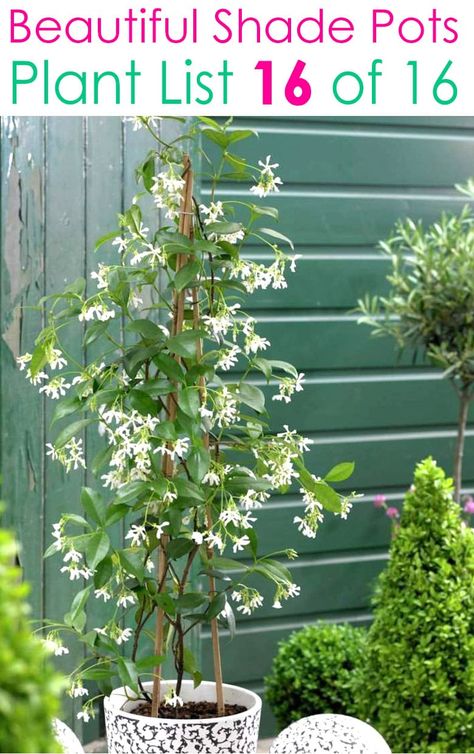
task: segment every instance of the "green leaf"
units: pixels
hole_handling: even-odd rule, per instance
[[[200,487],[188,480],[183,478],[174,478],[174,482],[177,492],[179,498],[185,500],[187,499],[200,501],[201,502],[205,500],[205,496]]]
[[[153,359],[154,364],[158,367],[161,372],[174,382],[180,383],[184,382],[184,373],[182,367],[178,364],[176,360],[171,357],[167,354],[160,354],[159,356],[155,356]]]
[[[86,427],[92,424],[96,420],[90,419],[83,419],[85,420],[80,420],[68,426],[60,432],[54,443],[55,448],[59,449],[65,446],[71,439],[82,431]]]
[[[156,324],[150,320],[146,319],[138,319],[128,324],[126,329],[131,332],[135,332],[139,334],[145,339],[154,341],[159,340],[164,340],[164,334]]]
[[[58,421],[83,409],[84,408],[83,403],[78,396],[69,396],[61,400],[56,406],[51,423],[51,427]]]
[[[174,279],[174,285],[176,290],[180,292],[187,288],[192,281],[196,279],[201,269],[200,263],[194,260],[184,265],[177,273]]]
[[[35,347],[33,352],[31,361],[29,365],[30,371],[33,378],[39,372],[40,372],[47,363],[46,349],[45,344],[41,344]]]
[[[95,245],[94,250],[95,251],[96,251],[108,242],[111,241],[115,240],[115,238],[120,234],[116,231],[113,231],[99,238]]]
[[[107,507],[100,494],[93,489],[84,487],[81,492],[81,503],[86,513],[94,522],[100,526],[104,524],[107,508]]]
[[[277,240],[282,241],[286,243],[290,246],[293,251],[294,249],[294,245],[292,241],[288,237],[281,233],[273,229],[265,228],[258,228],[258,233],[261,233]]]
[[[106,665],[108,666],[92,667],[81,672],[81,678],[85,680],[96,681],[112,678],[115,674],[115,672],[109,664]]]
[[[314,492],[317,498],[324,508],[334,513],[339,513],[341,510],[341,498],[334,490],[323,482],[314,482]]]
[[[206,226],[206,233],[214,233],[218,235],[229,235],[234,234],[240,232],[243,228],[242,224],[238,223],[224,222],[214,222]]]
[[[112,577],[113,573],[113,562],[111,556],[106,556],[97,566],[96,571],[94,575],[94,584],[96,588],[100,588],[104,586],[109,582]]]
[[[146,483],[141,481],[136,481],[126,484],[117,491],[117,496],[118,502],[126,504],[134,503],[143,495],[148,492],[148,487]]]
[[[178,538],[170,541],[167,547],[167,551],[168,557],[172,560],[176,560],[188,554],[195,546],[194,542],[192,540],[184,538]]]
[[[135,576],[140,583],[142,583],[145,575],[144,566],[144,551],[140,549],[131,548],[127,548],[118,552],[119,559],[123,568],[129,573]]]
[[[256,216],[268,216],[277,221],[278,221],[279,217],[279,212],[275,207],[260,206],[253,204],[250,207],[252,214]]]
[[[219,616],[224,609],[226,604],[226,596],[225,592],[221,592],[213,597],[209,606],[206,612],[206,619],[210,621]]]
[[[192,418],[198,418],[201,404],[200,392],[198,388],[194,387],[188,387],[181,391],[179,395],[179,408],[188,416]]]
[[[156,416],[157,412],[157,405],[153,399],[145,392],[137,388],[130,391],[129,396],[130,402],[132,407],[141,414],[145,416],[149,415]]]
[[[130,511],[129,505],[124,504],[114,504],[109,510],[107,514],[105,522],[105,526],[107,527],[111,526],[124,518]]]
[[[182,357],[194,359],[196,356],[197,350],[197,346],[201,333],[193,330],[191,331],[185,331],[169,339],[167,345],[170,352]]]
[[[201,606],[207,602],[207,596],[201,593],[190,593],[182,595],[175,599],[176,608],[178,612],[181,612],[195,609]]]
[[[102,531],[97,531],[93,536],[87,549],[86,555],[88,564],[93,571],[101,561],[108,555],[110,548],[110,541],[108,535]]]
[[[160,667],[166,659],[165,655],[153,655],[140,659],[136,663],[137,670],[141,673],[145,672],[148,670],[152,670],[156,667]]]
[[[296,379],[298,376],[298,372],[296,368],[291,364],[283,361],[275,360],[269,360],[268,362],[272,369],[280,370],[291,375]]]
[[[187,461],[187,467],[192,477],[195,482],[201,482],[208,471],[210,466],[210,453],[206,448],[203,447],[195,449],[189,454]]]
[[[101,322],[96,322],[88,326],[83,339],[83,346],[87,347],[96,341],[103,335],[104,335],[108,328],[110,322],[103,322],[99,321]]]
[[[93,584],[76,594],[73,600],[70,611],[65,618],[65,623],[77,630],[81,631],[85,622],[85,615],[84,608],[93,588]]]
[[[108,464],[113,454],[114,449],[113,446],[109,446],[98,452],[94,458],[91,465],[91,470],[94,476],[97,476],[100,471],[104,466]]]
[[[207,139],[215,143],[223,149],[226,149],[230,142],[228,137],[222,130],[218,131],[213,129],[202,129],[201,134]]]
[[[229,139],[231,144],[253,137],[257,136],[257,134],[254,130],[248,129],[237,129],[229,131]]]
[[[240,383],[239,387],[239,391],[237,396],[239,400],[247,405],[259,413],[263,413],[265,410],[265,397],[262,391],[256,386],[245,383]]]
[[[117,667],[120,678],[124,686],[132,689],[136,693],[138,693],[138,674],[136,666],[133,661],[123,657],[118,657],[117,662]]]
[[[329,483],[333,483],[345,481],[351,477],[354,471],[355,467],[355,462],[345,462],[337,465],[332,468],[325,477],[325,481]]]

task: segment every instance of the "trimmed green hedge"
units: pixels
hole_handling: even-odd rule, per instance
[[[348,625],[325,624],[320,623],[305,628],[292,634],[289,639],[280,643],[278,653],[274,661],[271,674],[265,679],[265,689],[266,697],[281,729],[304,717],[320,713],[356,714],[352,688],[355,668],[363,661],[366,630]]]
[[[462,523],[460,506],[453,500],[453,484],[431,458],[417,466],[413,488],[406,496],[399,529],[392,543],[388,567],[381,576],[375,600],[375,619],[368,635],[366,657],[360,676],[358,688],[359,713],[383,734],[394,752],[474,752],[474,532]]]
[[[56,752],[61,751],[52,733],[52,720],[59,710],[59,694],[62,682],[50,665],[42,641],[33,636],[30,629],[26,599],[29,587],[21,582],[21,570],[13,565],[17,549],[11,534],[0,529],[0,752]]]

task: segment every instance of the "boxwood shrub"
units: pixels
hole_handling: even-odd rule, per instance
[[[381,576],[375,600],[375,619],[368,635],[366,654],[357,691],[360,713],[383,734],[394,752],[474,752],[474,532],[462,523],[460,506],[453,500],[453,484],[431,458],[418,465],[413,486],[406,496],[399,528],[391,547],[389,565]]]
[[[14,564],[17,549],[11,534],[0,529],[0,752],[56,752],[61,751],[52,733],[52,719],[58,712],[58,699],[62,682],[49,663],[45,649],[41,640],[32,635],[28,618],[28,607],[26,601],[28,586],[22,583],[20,570]]]
[[[356,714],[353,698],[353,686],[354,671],[363,660],[366,630],[346,624],[329,624],[317,623],[294,633],[286,640],[280,643],[278,652],[273,664],[271,673],[265,680],[265,689],[266,697],[275,716],[280,729],[306,716],[322,713]]]

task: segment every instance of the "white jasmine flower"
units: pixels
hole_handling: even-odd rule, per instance
[[[28,369],[26,373],[26,377],[33,386],[37,386],[38,385],[43,381],[48,379],[48,375],[44,372],[41,371],[37,373],[36,373],[33,377],[30,369]]]
[[[254,524],[257,520],[256,518],[252,516],[250,511],[249,511],[242,517],[241,518],[241,525],[243,529],[252,529]]]
[[[155,567],[153,562],[151,558],[148,558],[145,565],[147,572],[150,573],[154,570]]]
[[[224,371],[228,371],[238,363],[238,357],[241,352],[241,350],[238,346],[234,345],[229,349],[221,350],[215,367]]]
[[[84,709],[79,712],[78,712],[76,716],[78,720],[82,719],[84,723],[88,723],[90,721],[91,717],[87,709]]]
[[[120,236],[117,236],[112,243],[113,246],[118,246],[117,250],[119,254],[126,252],[130,241],[127,239]]]
[[[127,642],[133,634],[133,633],[132,629],[128,628],[123,629],[119,631],[115,639],[116,643],[120,645]]]
[[[52,370],[58,369],[62,369],[63,367],[67,366],[68,362],[64,357],[60,349],[52,348],[48,350],[47,356],[49,365]]]
[[[234,542],[233,549],[234,554],[243,551],[245,547],[246,547],[250,544],[250,540],[248,536],[244,534],[244,536],[238,539]]]
[[[165,521],[160,524],[153,524],[153,526],[156,530],[156,536],[159,540],[163,534],[165,529],[170,525],[170,521]]]
[[[98,599],[102,598],[103,599],[105,603],[109,600],[111,599],[111,595],[107,588],[105,587],[101,587],[100,589],[96,589],[94,593],[95,594],[95,598]]]
[[[61,573],[68,573],[70,581],[80,580],[81,576],[81,571],[77,565],[73,563],[68,566],[63,566],[60,570]]]
[[[259,161],[259,165],[261,169],[257,184],[251,187],[250,191],[260,198],[264,198],[273,192],[279,192],[279,186],[283,185],[282,180],[274,174],[273,170],[279,167],[278,163],[271,164],[271,156],[268,155],[265,162]]]
[[[98,270],[91,272],[91,278],[97,281],[97,288],[100,290],[108,290],[108,276],[112,267],[99,263]]]
[[[219,474],[211,467],[210,469],[203,478],[203,483],[212,486],[219,486],[221,481]]]
[[[107,632],[105,628],[99,627],[95,627],[93,630],[99,635],[103,636],[107,636]]]
[[[135,595],[131,592],[123,592],[119,597],[117,601],[117,606],[127,608],[128,602],[131,605],[136,604],[137,600]]]
[[[108,309],[103,303],[96,303],[98,304],[85,305],[81,313],[78,318],[80,322],[94,320],[95,317],[99,321],[105,322],[116,317],[116,313],[114,309]]]
[[[69,654],[69,649],[63,645],[59,638],[58,634],[55,632],[50,632],[46,638],[43,642],[46,650],[50,652],[56,656],[61,656]]]
[[[26,365],[31,362],[32,358],[32,354],[28,353],[24,353],[26,354],[20,356],[16,358],[17,363],[19,366],[20,371],[24,371],[26,369]]]
[[[141,525],[137,525],[133,524],[129,530],[125,537],[126,540],[131,539],[131,547],[139,547],[142,543],[146,541],[147,535],[145,526]]]
[[[283,401],[286,403],[290,403],[292,397],[295,392],[303,392],[304,373],[299,373],[297,378],[285,377],[280,379],[279,394],[273,396],[273,400],[279,401]]]
[[[49,384],[41,387],[39,391],[41,393],[45,393],[50,399],[57,400],[61,397],[66,396],[66,391],[72,386],[62,377],[58,377],[52,379]]]
[[[207,535],[206,540],[207,544],[212,548],[216,548],[222,552],[224,548],[223,542],[220,536],[217,534],[211,532]]]
[[[200,205],[200,210],[202,214],[206,215],[203,221],[206,226],[214,223],[219,221],[224,215],[223,203],[220,201],[215,202],[211,202],[208,208],[205,204]]]
[[[175,690],[171,689],[165,697],[164,701],[166,705],[175,708],[184,706],[183,700],[177,695]]]
[[[71,548],[65,555],[63,559],[63,561],[67,563],[67,562],[78,563],[82,560],[82,554],[74,549],[72,546]]]
[[[203,544],[204,538],[203,534],[200,532],[195,531],[192,535],[192,539],[195,543],[196,545],[200,546]]]
[[[90,695],[87,689],[88,688],[83,687],[81,681],[77,681],[71,688],[69,693],[73,698],[77,698]]]
[[[241,516],[239,512],[235,509],[229,509],[221,512],[219,519],[224,525],[232,524],[239,527],[241,520]]]

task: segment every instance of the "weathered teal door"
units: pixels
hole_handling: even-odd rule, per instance
[[[434,219],[442,209],[459,208],[463,201],[451,187],[474,172],[474,118],[425,119],[390,119],[263,119],[250,122],[261,134],[251,147],[252,162],[271,153],[281,164],[280,173],[286,185],[273,202],[280,208],[282,229],[292,236],[302,258],[284,293],[267,292],[255,297],[254,308],[276,357],[292,360],[306,375],[306,390],[288,407],[275,403],[275,427],[288,423],[314,439],[314,469],[323,471],[339,460],[356,460],[357,470],[351,485],[366,494],[346,523],[330,519],[315,542],[301,538],[292,522],[300,502],[291,496],[271,502],[261,515],[262,548],[270,551],[292,546],[302,554],[294,566],[295,581],[302,586],[302,596],[280,611],[267,609],[241,622],[237,638],[231,643],[224,637],[223,655],[227,680],[260,690],[280,638],[315,618],[364,622],[370,618],[369,599],[373,583],[385,561],[390,528],[385,518],[373,510],[371,498],[379,490],[399,501],[411,477],[414,464],[429,452],[450,470],[454,435],[455,403],[449,387],[435,371],[412,362],[408,354],[399,360],[390,341],[373,340],[350,312],[360,295],[383,290],[386,264],[373,248],[400,216]],[[61,616],[71,591],[70,583],[58,574],[58,562],[42,560],[41,554],[62,509],[77,506],[79,486],[88,480],[87,474],[67,478],[44,458],[50,409],[17,371],[14,357],[30,348],[42,315],[33,307],[43,294],[56,290],[81,275],[88,276],[97,263],[92,251],[95,239],[115,227],[116,215],[135,193],[133,169],[149,142],[118,119],[24,118],[3,121],[1,135],[1,470],[4,477],[3,496],[9,503],[7,521],[15,526],[22,541],[24,572],[33,585],[32,602],[35,616]],[[468,435],[465,484],[474,487],[474,444],[471,430]],[[202,645],[207,674],[211,675],[208,635],[204,634]],[[73,346],[80,358],[80,343]],[[95,438],[87,436],[89,449]]]

